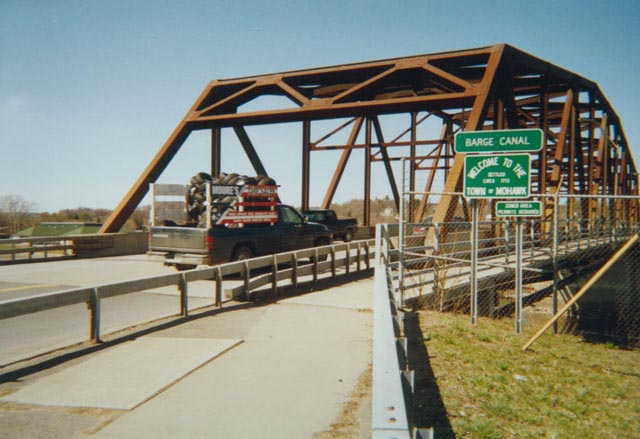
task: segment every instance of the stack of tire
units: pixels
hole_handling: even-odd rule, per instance
[[[218,177],[213,177],[209,174],[205,172],[199,172],[190,179],[190,186],[186,198],[188,213],[188,225],[193,227],[206,225],[206,213],[207,209],[206,192],[206,187],[208,183],[215,185],[234,185],[240,187],[247,185],[277,185],[274,179],[264,175],[258,175],[253,177],[234,173],[221,173]],[[228,196],[221,198],[212,198],[212,222],[215,222],[236,198],[232,196]],[[245,201],[252,201],[250,198]]]

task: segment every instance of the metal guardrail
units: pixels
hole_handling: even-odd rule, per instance
[[[86,234],[80,235],[37,237],[0,239],[0,264],[9,264],[19,262],[37,261],[50,260],[54,259],[59,260],[72,258],[83,255],[98,250],[110,248],[114,246],[114,236],[119,234]]]
[[[73,237],[43,237],[41,238],[24,238],[4,239],[0,240],[0,262],[7,261],[13,262],[20,259],[32,260],[33,259],[47,259],[55,254],[55,258],[62,258],[71,256],[75,248]]]
[[[407,341],[403,334],[403,322],[398,313],[401,301],[399,283],[399,279],[393,275],[393,271],[399,269],[399,251],[392,246],[391,235],[397,233],[398,225],[378,224],[376,231],[376,253],[374,287],[373,381],[372,396],[372,439],[390,439],[433,438],[433,430],[417,430],[412,427],[411,418],[407,401],[411,400],[410,394],[413,390],[413,371],[408,369]]]
[[[554,225],[551,221],[529,220],[523,221],[524,231],[522,246],[522,260],[528,263],[551,263],[563,257],[569,257],[574,253],[595,248],[602,245],[616,246],[638,231],[638,224],[620,222],[610,223],[597,220],[563,220],[557,221],[555,234],[553,230]],[[433,279],[421,278],[422,274],[434,271],[432,267],[416,268],[419,264],[434,260],[447,261],[449,271],[457,267],[469,267],[472,244],[469,238],[470,223],[448,222],[428,224],[405,224],[404,240],[400,245],[400,252],[405,263],[401,268],[401,290],[415,289],[432,283]],[[479,221],[480,235],[477,241],[478,268],[499,267],[513,271],[516,261],[516,236],[511,230],[516,221]],[[449,233],[446,241],[441,241],[439,232],[443,227],[454,231]],[[489,231],[502,230],[502,235],[482,234],[482,230]],[[525,270],[536,270],[530,267],[524,267]],[[409,273],[407,266],[413,267]],[[456,230],[466,226],[465,230]],[[420,233],[411,233],[418,229]]]
[[[374,255],[370,248],[374,240],[368,240],[307,249],[291,252],[278,254],[164,275],[102,285],[41,294],[25,298],[9,300],[0,302],[0,320],[75,304],[86,303],[90,312],[89,327],[89,340],[99,343],[101,335],[101,300],[114,297],[167,286],[176,286],[180,293],[179,315],[188,317],[188,287],[190,282],[205,280],[212,280],[214,284],[213,292],[214,306],[222,307],[224,282],[228,281],[230,276],[235,276],[243,282],[227,290],[232,298],[243,297],[248,299],[252,293],[262,287],[269,285],[275,294],[281,286],[277,283],[284,280],[290,280],[294,288],[303,283],[317,283],[323,280],[318,277],[324,273],[330,273],[328,279],[335,279],[338,275],[337,270],[342,269],[342,275],[370,269],[370,261]],[[310,259],[311,263],[300,265],[301,259]],[[303,281],[303,276],[311,276],[311,280]]]

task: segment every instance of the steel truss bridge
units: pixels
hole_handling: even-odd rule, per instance
[[[382,162],[397,208],[401,197],[392,165],[393,161],[408,159],[412,220],[419,223],[426,214],[430,192],[437,186],[447,193],[461,192],[464,156],[453,152],[453,135],[462,130],[540,128],[544,133],[543,148],[532,159],[532,194],[638,195],[638,174],[620,119],[595,82],[505,44],[488,47],[302,70],[210,82],[105,223],[100,232],[117,232],[146,194],[150,183],[155,182],[193,131],[211,131],[211,174],[219,174],[221,163],[221,129],[232,129],[257,174],[269,174],[246,130],[248,126],[297,122],[302,124],[299,166],[302,170],[300,206],[309,208],[311,179],[310,171],[312,152],[341,150],[341,155],[332,175],[318,176],[313,187],[326,187],[321,208],[329,207],[351,156],[358,150],[364,152],[363,186],[364,224],[369,226],[371,218],[371,170],[374,162]],[[589,199],[569,205],[570,214],[586,219],[636,220],[640,214],[636,199],[615,206]],[[460,203],[468,218],[466,202],[451,195],[438,199],[433,221],[442,222],[452,218]],[[259,111],[249,110],[244,106],[260,97],[284,97],[291,105]],[[391,133],[384,124],[387,115],[406,115],[406,129]],[[335,122],[335,127],[317,138],[311,138],[312,124]],[[545,204],[546,218],[551,207]]]

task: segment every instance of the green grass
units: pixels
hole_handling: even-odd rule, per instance
[[[443,410],[438,413],[427,413],[426,406],[419,408],[416,417],[417,423],[436,425],[436,437],[487,438],[640,438],[640,351],[621,350],[610,344],[589,344],[575,336],[546,334],[526,353],[521,350],[522,346],[541,325],[532,323],[524,334],[515,336],[513,321],[509,319],[499,320],[482,319],[473,327],[466,316],[420,311],[419,317],[426,357],[435,378],[435,385],[425,391],[439,393]]]

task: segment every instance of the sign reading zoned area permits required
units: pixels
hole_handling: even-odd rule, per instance
[[[496,216],[512,216],[519,217],[542,216],[542,203],[539,201],[516,201],[502,202],[496,202]]]
[[[510,154],[508,155],[481,155],[465,156],[464,169],[464,198],[528,198],[530,194],[530,154]]]
[[[515,129],[511,130],[475,131],[466,131],[460,132],[455,135],[454,148],[457,153],[521,152],[534,152],[542,150],[542,130],[538,129]]]

